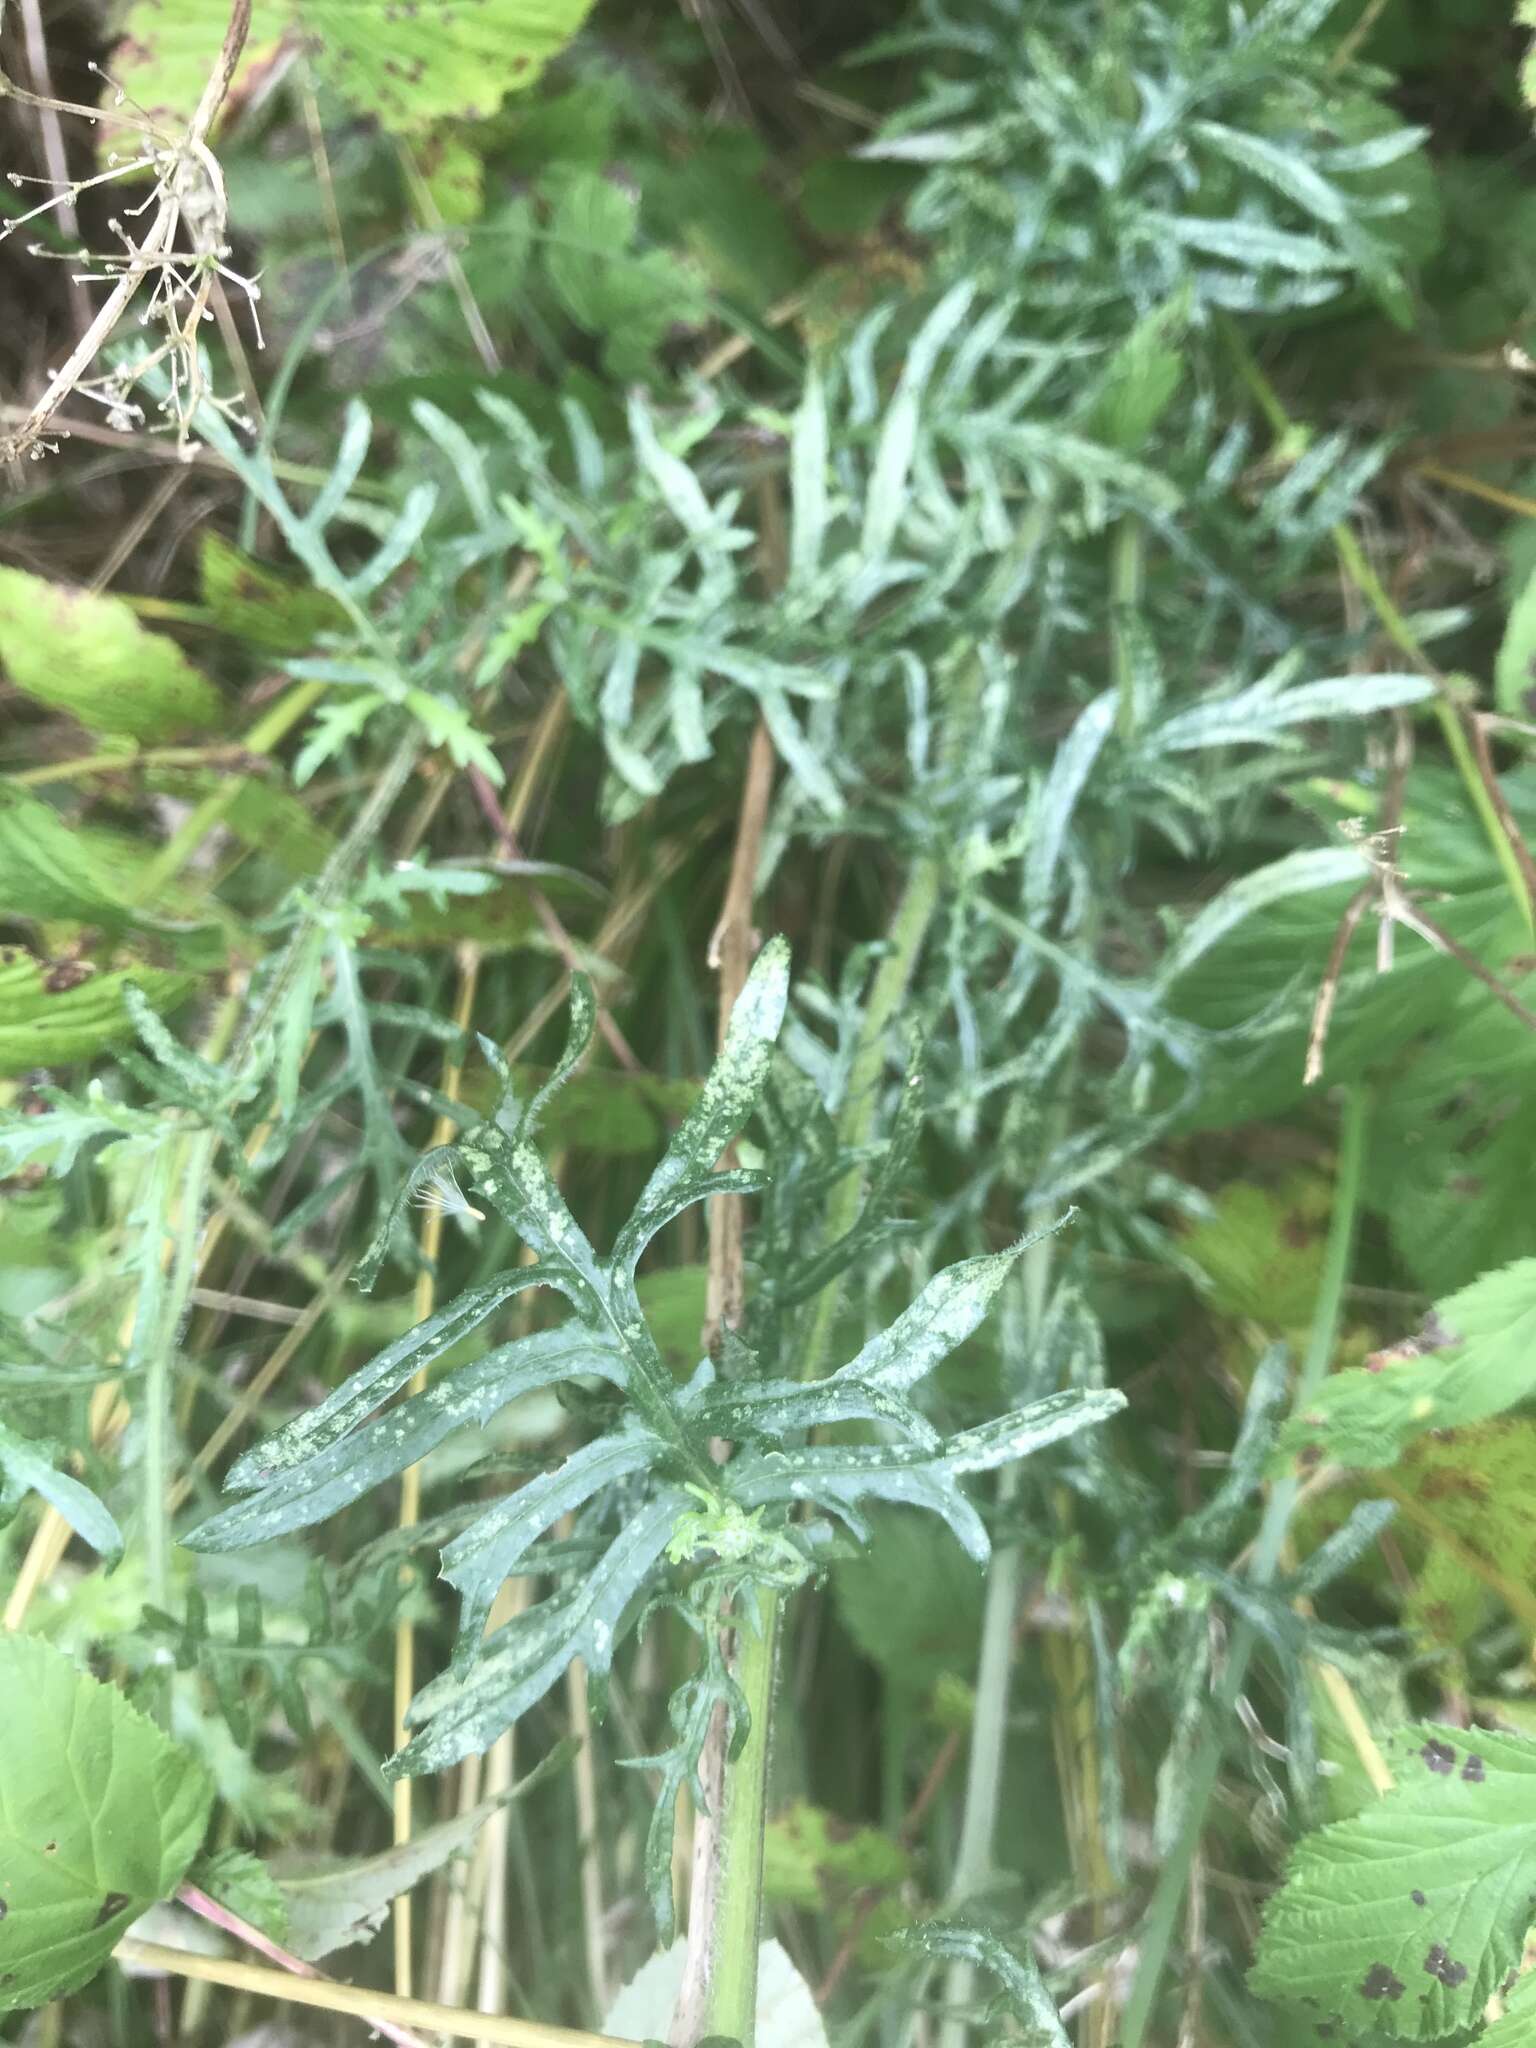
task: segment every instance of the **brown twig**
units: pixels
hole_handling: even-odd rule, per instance
[[[927,1811],[945,1782],[961,1750],[962,1733],[952,1728],[946,1736],[898,1831],[898,1840],[903,1847],[911,1848]],[[814,1994],[817,2007],[824,2006],[833,1996],[854,1958],[864,1927],[879,1901],[881,1891],[872,1887],[861,1896],[839,1949]]]

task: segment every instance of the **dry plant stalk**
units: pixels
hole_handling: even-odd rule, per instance
[[[0,443],[0,460],[38,459],[58,446],[47,438],[50,424],[67,398],[76,393],[104,406],[110,426],[123,431],[144,423],[146,415],[132,394],[149,374],[161,369],[168,387],[156,408],[176,430],[179,453],[190,459],[192,424],[200,406],[209,403],[246,425],[239,402],[221,398],[209,388],[201,348],[201,327],[216,317],[214,303],[221,279],[232,284],[255,310],[260,284],[229,268],[228,209],[222,171],[207,139],[231,84],[248,33],[252,0],[235,0],[218,60],[185,131],[168,135],[143,111],[122,112],[128,96],[115,87],[111,104],[98,109],[28,91],[0,75],[0,92],[46,115],[73,114],[96,126],[104,120],[138,132],[139,150],[121,163],[113,153],[96,176],[68,185],[0,229],[0,240],[50,210],[68,215],[81,191],[151,171],[155,179],[147,198],[125,210],[130,220],[150,216],[138,240],[117,216],[108,223],[123,245],[120,252],[73,257],[95,267],[77,275],[77,283],[110,282],[111,292],[13,434]],[[130,305],[148,278],[154,282],[138,322],[162,329],[162,338],[128,360],[98,368]],[[35,243],[29,253],[44,259],[54,253]],[[13,186],[30,182],[14,170],[7,174]]]

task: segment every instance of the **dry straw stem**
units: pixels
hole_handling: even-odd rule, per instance
[[[477,2039],[498,2048],[632,2048],[612,2037],[433,2003],[328,1981],[291,1976],[272,1968],[194,1954],[177,1948],[127,1937],[113,1951],[118,1960],[135,1968],[209,1982],[229,1989],[351,2016],[372,2027],[381,2020],[460,2038]]]
[[[13,435],[0,444],[0,459],[40,458],[50,423],[67,397],[76,390],[108,405],[114,422],[135,416],[127,396],[132,383],[154,363],[168,362],[171,381],[169,407],[178,426],[178,441],[185,448],[196,407],[211,396],[203,382],[198,336],[221,274],[237,284],[254,304],[257,286],[223,267],[227,205],[221,170],[206,138],[228,93],[249,28],[252,0],[235,0],[218,59],[186,131],[179,139],[161,139],[146,120],[121,120],[146,132],[145,153],[126,166],[112,167],[86,184],[104,183],[140,168],[155,170],[157,183],[139,211],[155,208],[148,227],[137,244],[117,223],[125,253],[100,259],[116,281],[110,294]],[[95,366],[145,279],[153,274],[158,280],[146,317],[164,324],[166,340],[130,369],[93,377]],[[113,113],[29,92],[0,76],[0,91],[45,114],[73,113],[96,124]],[[70,205],[79,187],[67,186],[36,212]],[[191,255],[177,255],[174,244],[184,224],[194,244]]]

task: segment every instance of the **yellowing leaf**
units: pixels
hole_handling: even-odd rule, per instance
[[[333,596],[279,574],[251,559],[217,533],[208,532],[201,543],[200,572],[203,601],[221,629],[250,646],[275,654],[300,654],[312,647],[319,633],[345,626],[345,614]]]
[[[184,124],[192,114],[218,58],[231,13],[225,0],[134,0],[121,21],[121,37],[110,64],[112,76],[137,106],[167,130]],[[253,0],[251,24],[233,85],[236,93],[256,68],[271,61],[289,24],[292,10],[281,0]]]
[[[203,1838],[213,1787],[197,1761],[130,1705],[123,1693],[80,1672],[68,1657],[38,1638],[12,1633],[0,1637],[0,1697],[5,1703],[5,1733],[0,1759],[0,2010],[35,2006],[84,1984],[104,1963],[119,1938],[146,1908],[174,1891]]]
[[[16,689],[39,702],[68,713],[92,729],[152,741],[217,722],[221,708],[217,692],[168,637],[146,630],[123,600],[52,583],[16,568],[0,568],[0,664]]]
[[[47,962],[17,947],[0,948],[0,1078],[67,1064],[134,1037],[134,1027],[124,1002],[124,988],[132,982],[157,1010],[170,1009],[197,987],[196,975],[146,966],[100,972],[84,961]]]
[[[1222,1190],[1215,1202],[1215,1214],[1198,1225],[1184,1238],[1184,1248],[1210,1279],[1212,1304],[1225,1315],[1255,1320],[1267,1329],[1282,1330],[1304,1326],[1312,1312],[1321,1278],[1322,1255],[1332,1201],[1328,1182],[1315,1174],[1297,1174],[1273,1189],[1239,1182]]]
[[[422,129],[443,118],[475,119],[493,113],[508,93],[528,87],[583,23],[592,0],[256,0],[241,72],[269,62],[288,33],[300,33],[320,75],[358,111],[376,116],[393,133]],[[136,103],[165,121],[183,121],[190,115],[217,59],[230,13],[224,0],[133,0],[111,68]]]
[[[415,0],[297,0],[297,17],[322,76],[358,110],[375,115],[392,132],[416,131],[444,118],[471,120],[494,113],[507,93],[528,87],[582,25],[592,0]]]
[[[1458,1427],[1502,1413],[1536,1391],[1536,1258],[1525,1258],[1487,1275],[1438,1304],[1427,1335],[1393,1352],[1379,1352],[1364,1366],[1333,1375],[1281,1435],[1281,1453],[1313,1460],[1320,1455],[1342,1464],[1378,1467],[1392,1465],[1407,1445],[1429,1431]]]

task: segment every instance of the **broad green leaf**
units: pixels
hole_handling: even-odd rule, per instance
[[[5,1520],[28,1491],[35,1492],[109,1564],[117,1562],[123,1550],[123,1537],[112,1514],[89,1488],[57,1468],[63,1454],[58,1446],[41,1443],[20,1435],[0,1420],[0,1514]]]
[[[289,1930],[289,1911],[282,1887],[266,1863],[248,1851],[237,1848],[226,1848],[198,1859],[188,1874],[187,1881],[277,1942],[286,1943]]]
[[[1306,2004],[1318,2018],[1401,2038],[1430,2039],[1471,2023],[1521,1955],[1536,1878],[1536,1744],[1522,1737],[1426,1724],[1400,1730],[1386,1752],[1396,1781],[1393,1791],[1357,1815],[1307,1836],[1295,1853],[1285,1884],[1269,1903],[1251,1983],[1260,1994],[1289,2005]]]
[[[474,120],[494,113],[508,93],[526,89],[583,25],[592,0],[484,0],[446,10],[423,4],[413,8],[393,0],[297,0],[298,25],[314,47],[318,70],[357,111],[375,115],[390,133],[412,133],[443,119]]]
[[[203,603],[216,624],[238,642],[274,655],[300,655],[312,648],[320,634],[345,629],[347,617],[335,597],[259,564],[213,530],[203,536],[199,567]]]
[[[0,1697],[5,1703],[5,1734],[0,1757],[0,2009],[35,2006],[75,1989],[93,1976],[140,1912],[173,1893],[203,1838],[213,1789],[200,1764],[130,1705],[121,1692],[84,1674],[62,1653],[37,1637],[0,1634]]]
[[[1237,1181],[1216,1195],[1213,1214],[1201,1221],[1182,1238],[1182,1250],[1208,1278],[1212,1305],[1223,1315],[1251,1319],[1270,1331],[1287,1331],[1305,1327],[1314,1309],[1321,1280],[1323,1251],[1332,1205],[1331,1183],[1316,1174],[1296,1173],[1272,1187]]]
[[[169,9],[152,0],[134,0],[120,19],[121,39],[111,56],[111,74],[131,98],[164,129],[173,129],[189,120],[218,58],[230,13],[218,0],[180,0]],[[240,83],[273,60],[293,14],[286,0],[253,0],[250,26],[236,79]]]
[[[1311,1460],[1320,1454],[1341,1465],[1391,1466],[1408,1444],[1429,1430],[1447,1430],[1498,1415],[1536,1392],[1536,1258],[1527,1258],[1489,1274],[1437,1304],[1426,1338],[1394,1352],[1377,1353],[1368,1366],[1346,1370],[1328,1379],[1281,1435],[1281,1453]]]
[[[52,583],[15,568],[0,568],[0,664],[14,687],[34,700],[68,713],[93,730],[151,741],[216,724],[221,715],[220,697],[209,682],[165,635],[145,630],[124,600]]]
[[[1495,696],[1498,709],[1508,716],[1528,720],[1536,703],[1536,610],[1536,572],[1532,572],[1511,607],[1495,663]]]
[[[802,1798],[769,1821],[765,1836],[762,1886],[765,1905],[793,1907],[817,1917],[817,1924],[856,1943],[860,1964],[876,1968],[889,1962],[882,1937],[906,1920],[909,1910],[897,1894],[913,1875],[912,1854],[890,1835],[872,1826],[854,1826]]]
[[[419,131],[442,119],[478,119],[495,112],[508,92],[525,89],[581,26],[592,0],[484,0],[445,11],[436,4],[396,4],[396,0],[257,0],[241,69],[248,74],[270,61],[287,34],[303,38],[324,78],[360,113],[375,115],[392,134]],[[218,56],[229,14],[216,0],[180,0],[168,9],[155,0],[134,0],[122,22],[123,39],[114,55],[112,71],[138,103],[167,122],[189,117]]]
[[[637,252],[633,247],[639,221],[636,197],[595,170],[580,169],[559,180],[544,247],[545,272],[560,304],[580,327],[603,338],[604,363],[615,376],[629,379],[643,374],[657,345],[676,322],[690,318],[702,300],[698,282],[673,254],[660,248]]]
[[[0,784],[0,872],[4,875],[6,913],[35,920],[67,919],[117,930],[133,915],[124,894],[135,863],[144,861],[146,849],[122,835],[66,821],[53,806],[25,790]]]
[[[1528,1954],[1522,1960],[1525,1972],[1505,1998],[1503,2014],[1480,2036],[1480,2048],[1536,2048],[1536,1972],[1531,1969],[1531,1958]]]
[[[0,1078],[68,1064],[134,1037],[134,1025],[124,999],[126,987],[136,986],[158,1010],[169,1010],[194,991],[199,981],[194,975],[140,965],[130,969],[98,971],[85,961],[46,962],[16,947],[0,947]]]
[[[871,1541],[857,1556],[835,1564],[831,1573],[832,1594],[843,1622],[860,1651],[884,1672],[889,1684],[901,1691],[926,1696],[946,1673],[973,1678],[985,1580],[973,1559],[918,1514],[893,1508],[870,1513]]]

